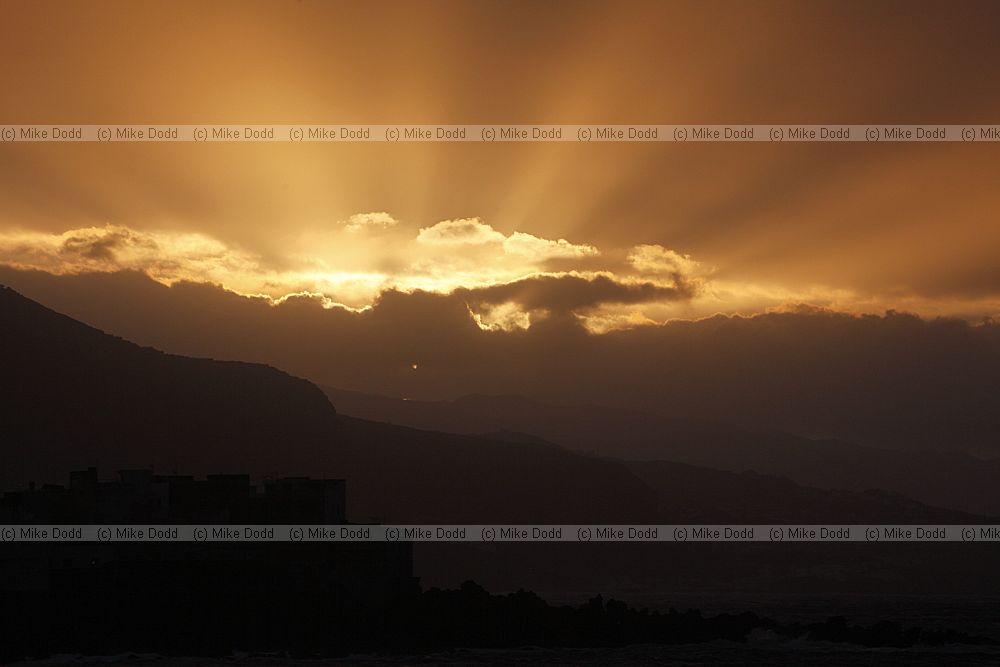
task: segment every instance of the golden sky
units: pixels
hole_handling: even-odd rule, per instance
[[[595,332],[715,313],[754,313],[805,303],[851,312],[908,311],[973,319],[1000,314],[1000,147],[994,144],[164,144],[13,144],[0,144],[0,264],[58,274],[138,270],[161,282],[202,281],[276,299],[308,291],[328,307],[366,308],[385,290],[453,292],[466,296],[471,316],[482,328],[518,329],[552,313],[573,313]],[[341,4],[302,1],[254,3],[6,3],[0,30],[1,124],[398,123],[999,123],[1000,8],[991,3],[751,3],[411,2]]]

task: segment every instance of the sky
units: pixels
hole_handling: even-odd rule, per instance
[[[369,309],[384,291],[452,293],[464,297],[472,320],[482,329],[512,331],[567,312],[594,334],[722,313],[750,315],[807,304],[850,313],[881,313],[889,309],[975,321],[1000,314],[999,154],[995,144],[961,144],[418,144],[14,144],[0,146],[0,264],[64,275],[134,269],[168,285],[182,281],[205,282],[275,302],[306,292],[324,308]],[[1000,93],[993,75],[1000,60],[996,5],[932,3],[367,3],[355,5],[306,2],[172,3],[140,8],[133,3],[8,2],[0,42],[3,123],[929,123],[994,123],[1000,116]]]
[[[319,144],[18,143],[0,143],[0,282],[45,305],[130,341],[178,354],[264,363],[328,386],[400,397],[449,399],[472,393],[515,394],[552,402],[616,405],[672,417],[732,421],[888,447],[951,449],[997,457],[1000,357],[1000,148],[997,144],[537,143]],[[998,7],[995,3],[825,2],[427,2],[55,3],[5,2],[0,28],[0,124],[997,124],[1000,120]]]

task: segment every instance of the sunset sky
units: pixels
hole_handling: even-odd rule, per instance
[[[416,144],[17,144],[0,144],[0,264],[58,274],[137,270],[164,284],[206,282],[275,300],[306,291],[325,307],[369,308],[385,290],[455,293],[482,329],[520,330],[550,315],[574,315],[592,333],[722,313],[754,314],[804,303],[852,313],[881,313],[889,309],[975,320],[1000,314],[1000,149],[994,144]],[[171,3],[154,10],[131,3],[7,3],[0,33],[1,123],[78,123],[1000,123],[998,8],[992,3],[604,3],[365,3],[350,7],[305,1],[293,3]]]
[[[854,662],[1000,654],[1000,154],[1000,0],[0,0],[0,521],[0,587],[12,642],[0,631],[0,664],[64,656],[94,666],[106,655],[167,655],[159,664],[262,665],[265,652],[297,666],[424,663],[675,663],[680,643],[692,658],[826,664],[833,646]],[[559,140],[503,137],[501,128],[562,128]],[[407,137],[406,129],[465,127],[455,140]],[[698,136],[699,130],[744,127],[758,133],[744,141]],[[617,140],[600,132],[656,127],[656,140]],[[271,127],[272,136],[226,139],[212,130]],[[850,128],[838,141],[795,136],[804,128]],[[360,142],[314,135],[344,126],[370,130]],[[941,129],[936,140],[896,137],[887,128]],[[70,140],[21,132],[57,126],[81,131]],[[169,139],[124,136],[137,129],[176,129]],[[94,591],[120,580],[114,595],[93,606]]]

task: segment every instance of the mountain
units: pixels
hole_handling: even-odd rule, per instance
[[[352,518],[444,522],[648,521],[654,519],[654,496],[623,464],[579,456],[553,445],[509,442],[422,431],[339,416],[321,391],[310,383],[263,365],[181,357],[134,345],[49,310],[7,288],[0,288],[0,392],[5,398],[0,404],[0,490],[8,490],[31,481],[62,483],[69,471],[97,464],[106,475],[122,468],[148,467],[197,475],[216,472],[347,477],[348,500]]]
[[[891,450],[951,450],[988,458],[1000,458],[1000,394],[995,388],[1000,372],[1000,325],[989,321],[977,324],[951,319],[926,319],[899,312],[857,316],[805,307],[747,317],[722,315],[694,321],[681,320],[590,335],[575,317],[548,317],[519,332],[483,331],[470,313],[467,294],[385,291],[363,312],[324,307],[323,300],[305,295],[287,298],[277,305],[266,299],[242,296],[216,285],[180,281],[168,287],[135,270],[61,276],[0,266],[0,282],[62,313],[135,342],[190,356],[265,363],[319,383],[374,394],[436,400],[472,394],[524,395],[543,403],[608,406],[684,421],[727,422],[814,438],[830,438]]]
[[[745,427],[723,422],[666,418],[644,412],[590,405],[551,405],[516,396],[469,395],[453,401],[413,401],[323,387],[324,391],[344,414],[420,428],[462,433],[514,433],[544,439],[577,451],[632,460],[665,460],[737,472],[749,471],[786,478],[807,486],[858,491],[882,489],[914,498],[927,504],[981,514],[1000,515],[1000,461],[988,461],[955,451],[900,451],[864,446],[838,440],[805,438],[778,431]]]
[[[520,430],[502,429],[470,412],[479,429],[494,431],[489,437],[424,430],[347,416],[314,385],[267,366],[181,357],[134,345],[54,313],[6,288],[0,291],[0,491],[24,485],[28,480],[62,483],[69,470],[97,464],[106,476],[118,468],[146,467],[197,475],[218,472],[347,478],[347,515],[356,521],[447,523],[561,523],[628,524],[685,521],[708,523],[991,523],[989,518],[930,507],[893,493],[818,490],[773,476],[723,471],[664,461],[622,461],[577,453]],[[773,591],[963,591],[996,590],[995,547],[956,549],[954,545],[779,544],[429,544],[415,546],[415,571],[427,585],[452,585],[473,576],[502,591],[527,586],[549,591],[618,591],[647,596],[676,590]],[[627,443],[632,434],[627,428],[616,435],[616,443]]]
[[[153,465],[162,470],[178,469],[188,472],[228,469],[251,461],[257,469],[303,472],[322,464],[337,413],[316,386],[267,366],[181,357],[131,344],[53,312],[5,288],[0,290],[0,363],[3,400],[0,404],[0,428],[4,445],[4,465],[0,467],[0,489],[28,479],[61,481],[69,470],[98,464],[106,470]]]
[[[136,346],[51,311],[8,289],[0,289],[0,390],[6,398],[0,405],[0,439],[3,443],[0,488],[8,489],[31,480],[61,482],[69,470],[97,464],[104,471],[149,466],[191,474],[229,472],[347,478],[349,515],[356,520],[379,519],[389,522],[468,523],[654,523],[664,519],[841,522],[849,521],[970,521],[979,517],[934,509],[901,497],[809,489],[780,478],[741,475],[676,464],[628,462],[582,454],[508,429],[486,437],[423,430],[340,415],[316,386],[264,365],[186,358]],[[509,400],[499,408],[514,418],[524,412]],[[466,401],[471,418],[476,418],[475,401]],[[624,428],[616,440],[626,442],[632,435]]]
[[[978,516],[945,509],[932,508],[894,493],[874,489],[861,492],[803,486],[784,478],[750,472],[737,473],[665,461],[629,462],[628,467],[634,474],[656,492],[659,516],[665,523],[720,524],[759,524],[776,523],[799,524],[834,522],[847,524],[866,523],[949,523],[964,515],[963,523],[979,520]]]

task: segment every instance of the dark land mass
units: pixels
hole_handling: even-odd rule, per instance
[[[634,463],[584,455],[532,438],[496,434],[486,437],[427,431],[339,415],[317,386],[264,365],[181,357],[138,346],[95,330],[5,289],[0,292],[0,358],[4,399],[0,404],[0,431],[4,444],[0,488],[14,488],[30,481],[59,483],[68,471],[98,465],[103,470],[154,467],[159,471],[183,470],[196,475],[218,472],[347,478],[350,490],[350,514],[357,519],[415,523],[655,523],[669,519],[762,521],[971,523],[986,521],[972,514],[938,509],[889,493],[859,493],[809,489],[775,477],[741,474],[662,462]]]
[[[469,314],[473,294],[385,291],[365,313],[326,307],[309,296],[290,298],[278,305],[229,292],[217,285],[181,282],[168,287],[135,270],[65,276],[0,267],[0,281],[63,313],[136,342],[191,356],[262,362],[320,383],[376,394],[438,400],[473,394],[523,395],[550,404],[607,406],[685,422],[726,422],[764,432],[780,431],[816,439],[837,439],[877,448],[916,451],[934,450],[961,452],[994,459],[1000,456],[1000,397],[995,386],[1000,370],[1000,327],[991,321],[975,324],[955,319],[926,319],[900,312],[858,316],[808,307],[747,317],[723,316],[590,335],[575,317],[562,315],[535,322],[526,332],[484,332]],[[594,450],[628,458],[683,460],[650,451],[623,452],[604,433]],[[582,444],[524,428],[509,427],[576,448]],[[624,432],[613,428],[609,434],[625,441]],[[786,474],[779,470],[755,468],[759,472]],[[682,459],[687,463],[712,465],[707,461]],[[432,430],[454,431],[454,427],[431,426]]]
[[[94,579],[90,588],[76,588],[73,595],[46,599],[44,608],[32,599],[11,598],[2,615],[8,633],[0,647],[0,660],[46,657],[53,654],[106,655],[134,651],[171,655],[226,656],[236,652],[277,653],[297,659],[358,653],[425,654],[450,649],[541,647],[618,647],[640,644],[688,645],[725,641],[745,644],[754,633],[769,633],[778,638],[893,648],[962,645],[996,647],[995,639],[959,631],[909,627],[888,620],[863,627],[838,616],[812,623],[782,623],[750,612],[706,616],[696,610],[649,611],[597,596],[578,606],[553,606],[529,591],[494,596],[470,580],[456,590],[432,589],[398,597],[374,612],[355,605],[334,591],[271,586],[240,568],[233,570],[211,560],[182,570],[144,566],[145,591],[140,595],[114,585],[115,581]],[[287,569],[294,554],[284,554],[269,565]],[[257,582],[238,596],[237,586]]]
[[[61,482],[68,471],[96,465],[105,470],[153,467],[158,471],[347,478],[348,514],[357,521],[452,523],[654,523],[670,521],[855,523],[991,523],[989,516],[937,508],[894,493],[810,488],[772,475],[718,470],[682,463],[624,461],[583,454],[555,444],[519,424],[479,423],[489,437],[423,430],[346,416],[313,384],[264,365],[179,357],[129,343],[49,310],[8,289],[0,290],[0,485],[7,490],[30,482]],[[1000,591],[995,565],[999,549],[993,544],[799,544],[603,544],[415,545],[416,573],[427,584],[456,585],[470,577],[495,590],[536,590],[640,592],[699,589],[719,591],[867,591],[980,595]],[[625,423],[616,438],[627,444],[635,430]]]
[[[928,504],[980,514],[1000,515],[1000,461],[982,459],[956,451],[911,449],[904,451],[866,446],[840,440],[807,438],[780,431],[739,425],[728,422],[664,417],[640,411],[593,405],[553,405],[517,396],[468,395],[453,401],[406,400],[322,387],[342,414],[424,429],[469,434],[491,433],[553,442],[576,451],[637,461],[664,460],[737,472],[749,471],[783,477],[807,486],[858,491],[881,489],[898,493]]]

